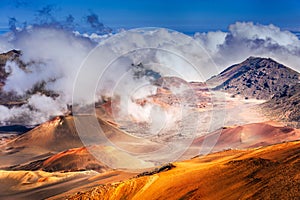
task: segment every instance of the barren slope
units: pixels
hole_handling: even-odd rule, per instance
[[[223,199],[296,199],[300,197],[300,141],[293,142],[284,143],[257,149],[243,150],[231,150],[213,154],[197,158],[184,162],[174,163],[176,167],[170,170],[149,176],[144,176],[132,179],[119,183],[103,185],[84,192],[78,193],[67,199],[143,199]]]
[[[238,94],[245,96],[243,97],[262,99],[269,99],[276,93],[282,91],[283,86],[291,86],[296,84],[299,80],[299,73],[283,65],[278,63],[270,58],[249,57],[248,59],[241,63],[232,66],[228,68],[215,77],[213,77],[207,81],[209,84],[216,85],[216,89],[221,89],[226,91],[235,95]]]
[[[41,170],[49,172],[54,172],[59,171],[66,172],[81,171],[90,170],[94,170],[98,172],[104,172],[110,170],[110,168],[98,160],[90,153],[86,147],[82,147],[80,148],[76,148],[67,150],[54,155],[46,159],[39,160],[26,164],[19,166],[13,166],[7,169],[11,170],[27,170],[32,171],[37,170]]]
[[[300,83],[297,84],[292,86],[287,86],[283,87],[282,91],[281,91],[277,93],[268,101],[262,105],[263,110],[266,111],[269,116],[275,119],[285,121],[297,127],[300,127]]]
[[[147,139],[132,137],[106,121],[99,119],[99,123],[104,134],[104,136],[99,138],[99,132],[92,132],[80,137],[75,126],[73,116],[68,116],[66,117],[57,117],[35,128],[28,132],[5,144],[0,147],[0,167],[9,167],[13,165],[17,165],[24,164],[48,158],[48,157],[63,151],[88,145],[100,145],[99,149],[103,148],[101,145],[105,144],[105,141],[100,141],[101,138],[107,138],[116,145],[116,148],[105,148],[104,147],[106,154],[113,151],[117,148],[121,148],[127,151],[135,153],[152,151],[160,147],[157,144],[147,140]],[[84,145],[81,140],[81,139],[87,141]],[[88,130],[84,123],[82,127]],[[89,124],[89,121],[85,122]]]
[[[199,137],[194,140],[192,147],[199,147],[203,144],[204,140],[208,140],[211,138],[218,138],[217,142],[214,146],[212,150],[213,152],[220,151],[231,148],[235,148],[240,149],[271,145],[287,141],[292,141],[300,139],[300,130],[295,128],[289,127],[277,122],[270,122],[264,122],[258,123],[248,124],[237,126],[227,127],[223,127],[223,129],[216,131],[205,136]]]
[[[69,192],[76,192],[102,184],[120,181],[121,180],[127,179],[135,175],[135,173],[126,172],[118,171],[111,171],[99,174],[94,171],[72,172],[64,172],[66,173],[56,172],[52,173],[41,171],[4,171],[0,170],[0,199],[11,200],[37,200],[49,198],[55,196],[55,200],[59,196],[64,193],[65,194]]]

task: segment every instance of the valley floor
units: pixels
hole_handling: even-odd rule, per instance
[[[76,132],[72,116],[64,117],[58,117],[46,123],[19,137],[5,137],[0,145],[1,161],[1,167],[5,169],[10,166],[11,170],[0,170],[0,199],[32,199],[118,199],[246,199],[295,199],[300,197],[300,156],[300,145],[299,141],[277,144],[286,141],[296,140],[300,138],[300,130],[286,127],[283,123],[271,122],[257,108],[263,101],[251,99],[246,100],[241,97],[232,98],[229,94],[219,93],[219,97],[215,103],[215,115],[223,121],[215,127],[211,127],[212,131],[206,136],[199,132],[187,152],[181,157],[181,161],[175,162],[175,168],[151,175],[136,177],[141,171],[115,170],[106,168],[103,164],[93,160],[86,149],[82,148],[82,144]],[[120,130],[117,124],[109,123],[109,119],[103,117],[100,122],[113,142],[123,144],[127,143],[140,145],[130,145],[133,149],[138,148],[139,152],[144,150],[140,147],[149,145],[153,149],[159,144],[142,138],[134,138],[126,134],[126,130]],[[214,153],[189,160],[200,153],[199,149],[205,145],[205,138],[214,137],[219,139],[210,151]],[[92,163],[103,167],[103,171],[94,171],[89,169],[79,168],[86,160]],[[55,172],[46,172],[41,169],[46,164],[51,170],[60,169]],[[68,172],[68,166],[74,167],[74,171]],[[210,123],[208,117],[201,123]],[[94,148],[105,149],[101,146]],[[113,149],[106,149],[108,153]],[[22,167],[27,169],[21,171]]]

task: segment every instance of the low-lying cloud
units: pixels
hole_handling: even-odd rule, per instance
[[[0,36],[0,53],[13,49],[20,49],[22,53],[21,60],[27,64],[26,70],[21,69],[16,62],[10,61],[6,63],[5,70],[9,73],[3,92],[13,92],[19,95],[26,95],[37,83],[44,82],[47,90],[55,91],[59,96],[55,98],[39,93],[25,98],[27,103],[19,107],[8,108],[0,105],[0,122],[5,123],[22,123],[33,124],[40,123],[55,115],[65,112],[67,104],[71,103],[74,82],[81,64],[91,50],[111,36],[111,34],[103,34],[104,32],[82,34],[77,31],[61,26],[51,26],[47,25],[40,25],[28,26],[20,30],[16,27],[14,31]],[[262,25],[249,22],[238,22],[229,26],[228,32],[219,31],[204,33],[195,33],[194,39],[182,40],[183,37],[176,36],[177,33],[163,29],[153,30],[149,32],[133,31],[125,37],[127,41],[114,42],[106,46],[113,55],[122,54],[137,46],[147,47],[147,46],[171,49],[176,54],[167,54],[160,52],[152,55],[154,60],[164,66],[166,65],[188,80],[194,80],[203,81],[216,73],[235,63],[239,63],[250,56],[270,57],[300,72],[300,42],[296,35],[288,31],[284,31],[273,25]],[[130,70],[130,63],[137,64],[143,61],[143,55],[135,54],[130,60],[126,60],[126,66],[115,67],[118,71],[109,75],[105,78],[107,82],[114,84],[114,79]],[[93,13],[87,19],[92,26],[100,29],[104,27]],[[203,74],[201,79],[192,71],[186,70],[191,63]],[[164,68],[156,70],[163,75],[167,75],[168,71]],[[190,63],[184,61],[177,56],[181,52]],[[70,15],[68,27],[72,27],[73,19]],[[207,59],[206,50],[214,62]],[[215,68],[214,63],[218,66],[218,70],[210,70]],[[127,81],[127,84],[134,84],[134,81]],[[204,49],[199,48],[200,44]],[[173,48],[176,44],[178,48]]]

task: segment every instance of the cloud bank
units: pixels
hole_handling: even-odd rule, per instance
[[[284,31],[273,25],[265,25],[255,24],[252,22],[237,22],[237,23],[230,25],[228,32],[220,32],[222,31],[203,33],[196,33],[194,37],[203,47],[207,49],[215,62],[220,68],[222,70],[235,63],[238,63],[244,60],[250,56],[270,57],[281,63],[298,71],[300,71],[300,41],[298,37],[289,31]]]
[[[62,114],[66,109],[66,105],[71,103],[74,82],[81,64],[92,49],[98,45],[106,45],[108,58],[122,54],[135,47],[154,47],[171,49],[175,54],[167,54],[163,52],[151,53],[151,59],[163,66],[168,66],[170,70],[158,66],[154,69],[163,75],[172,75],[176,72],[188,80],[194,80],[203,81],[216,73],[221,71],[233,64],[241,62],[250,56],[270,57],[300,72],[300,41],[297,36],[288,31],[284,31],[273,25],[262,25],[249,22],[238,22],[229,26],[228,32],[221,31],[202,33],[196,33],[194,37],[186,40],[176,32],[169,31],[165,29],[152,30],[148,32],[133,31],[126,35],[125,41],[120,42],[116,41],[108,43],[104,42],[110,38],[111,34],[104,35],[95,33],[83,34],[61,26],[37,25],[18,30],[0,36],[0,53],[13,49],[23,50],[21,58],[27,65],[26,70],[21,69],[17,63],[10,61],[6,63],[5,70],[9,73],[3,92],[13,92],[19,95],[26,95],[37,83],[44,82],[46,88],[60,95],[55,98],[39,93],[26,97],[27,103],[20,107],[8,108],[4,106],[0,106],[1,115],[0,119],[1,123],[23,123],[34,124],[43,122],[53,115]],[[128,59],[116,63],[105,78],[106,82],[113,84],[118,77],[130,70],[130,63],[137,64],[146,60],[145,54],[135,54]],[[99,29],[104,27],[92,13],[87,19],[91,25]],[[198,71],[203,75],[199,80],[194,71],[187,70],[191,63],[195,66]],[[185,55],[189,63],[179,58],[176,53]],[[207,59],[208,52],[214,63]],[[134,81],[128,80],[126,84],[134,84]],[[218,70],[214,70],[217,64]],[[173,69],[174,73],[169,74]],[[73,21],[70,16],[69,21]]]

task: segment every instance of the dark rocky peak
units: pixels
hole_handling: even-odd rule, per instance
[[[215,90],[223,90],[227,92],[231,93],[235,95],[240,95],[244,96],[248,98],[265,99],[269,99],[276,93],[281,91],[284,86],[290,86],[294,85],[298,83],[300,74],[294,70],[291,69],[281,64],[270,58],[250,57],[242,62],[238,64],[233,65],[222,72],[218,75],[212,78],[207,81],[210,85],[216,85]]]

